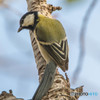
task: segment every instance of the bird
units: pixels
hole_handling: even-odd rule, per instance
[[[21,17],[20,22],[20,26],[18,30],[18,32],[19,32],[24,29],[27,29],[32,31],[35,36],[35,38],[37,42],[39,49],[42,55],[46,62],[46,68],[44,72],[44,74],[39,86],[34,95],[32,99],[33,100],[41,100],[44,95],[45,95],[52,85],[55,76],[55,72],[58,65],[64,72],[67,70],[68,70],[69,56],[69,50],[67,38],[66,33],[62,24],[56,19],[47,17],[41,14],[40,12],[36,11],[31,11],[26,13]]]

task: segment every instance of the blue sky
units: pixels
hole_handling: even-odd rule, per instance
[[[21,31],[23,32],[17,33],[17,30],[19,26],[19,22],[20,18],[27,10],[27,5],[25,1],[23,0],[18,0],[16,1],[12,1],[8,3],[9,6],[14,9],[21,13],[21,15],[17,15],[16,12],[13,11],[7,8],[0,7],[0,92],[5,90],[6,92],[10,89],[12,89],[15,96],[20,97],[18,98],[23,98],[26,100],[31,98],[37,87],[39,83],[38,82],[38,75],[35,62],[30,40],[29,32],[30,31],[26,30]],[[99,78],[100,74],[100,38],[99,40],[100,34],[100,10],[100,1],[98,0],[97,6],[95,8],[92,13],[87,27],[85,41],[85,56],[82,70],[76,83],[77,84],[71,84],[71,87],[74,88],[84,85],[84,91],[87,92],[97,92],[99,96],[83,96],[78,100],[99,100],[100,96],[100,82]],[[86,0],[81,4],[82,3],[74,4],[69,5],[71,6],[64,5],[63,1],[56,0],[50,1],[52,0],[48,0],[48,3],[51,3],[57,6],[62,6],[63,9],[61,11],[57,11],[53,13],[53,15],[57,15],[57,19],[60,20],[64,27],[68,38],[69,48],[69,71],[67,72],[71,82],[73,73],[77,65],[78,58],[79,54],[79,34],[84,15],[86,11],[92,0]],[[59,69],[60,73],[64,75],[64,73]]]

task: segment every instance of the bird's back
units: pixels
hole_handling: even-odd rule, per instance
[[[56,42],[60,42],[61,39],[65,39],[63,38],[67,35],[65,35],[65,31],[62,25],[58,20],[49,18],[47,17],[40,17],[40,21],[37,25],[36,27],[37,31],[37,36],[40,41],[44,41],[49,42],[53,41]]]
[[[64,71],[68,69],[68,45],[66,36],[65,31],[61,23],[57,20],[45,17],[40,17],[40,20],[36,27],[36,32],[37,38],[42,47],[47,51],[50,56],[51,59]],[[48,59],[45,55],[44,58]],[[43,53],[42,53],[43,55],[45,54]],[[46,54],[47,56],[47,53]]]

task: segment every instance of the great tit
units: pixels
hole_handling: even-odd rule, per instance
[[[50,71],[54,70],[53,73],[55,72],[56,68],[53,68],[50,64],[50,62],[53,62],[54,66],[55,66],[55,65],[60,67],[64,72],[67,70],[68,70],[68,61],[69,63],[68,52],[69,52],[67,39],[65,31],[62,25],[58,20],[51,18],[49,18],[43,15],[36,11],[34,12],[28,12],[24,15],[22,17],[20,20],[20,28],[18,30],[19,33],[22,29],[28,29],[34,32],[33,34],[35,35],[36,41],[37,39],[39,49],[46,62],[48,70],[47,68],[44,73],[44,77],[50,75],[47,75]],[[47,83],[46,82],[44,83],[43,82],[43,80],[46,80],[46,78],[48,79],[48,77],[46,77],[42,79],[42,83],[39,83],[43,85],[39,86],[37,91],[36,92],[35,95],[32,100],[40,100],[39,95],[37,95],[37,93],[39,94],[38,90],[39,91],[42,91],[42,92],[45,90],[41,90],[43,89],[44,84],[45,84],[46,85]],[[50,87],[52,84],[48,86],[48,89],[46,89],[46,93],[47,91]],[[41,95],[43,96],[46,94],[44,93]],[[42,87],[42,89],[40,90],[39,89],[41,87]],[[53,80],[55,78],[52,78],[52,82]],[[48,82],[51,82],[50,79]],[[53,76],[50,77],[54,77],[54,73]],[[48,83],[49,85],[51,83]],[[35,29],[35,33],[34,31]],[[45,74],[46,72],[47,74]]]

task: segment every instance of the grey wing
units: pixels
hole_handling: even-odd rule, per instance
[[[52,60],[54,60],[57,65],[64,71],[68,70],[68,50],[69,52],[68,48],[68,44],[67,39],[63,39],[65,40],[60,41],[60,43],[56,43],[56,42],[49,44],[51,43],[40,42],[40,45],[47,51],[50,56]]]

